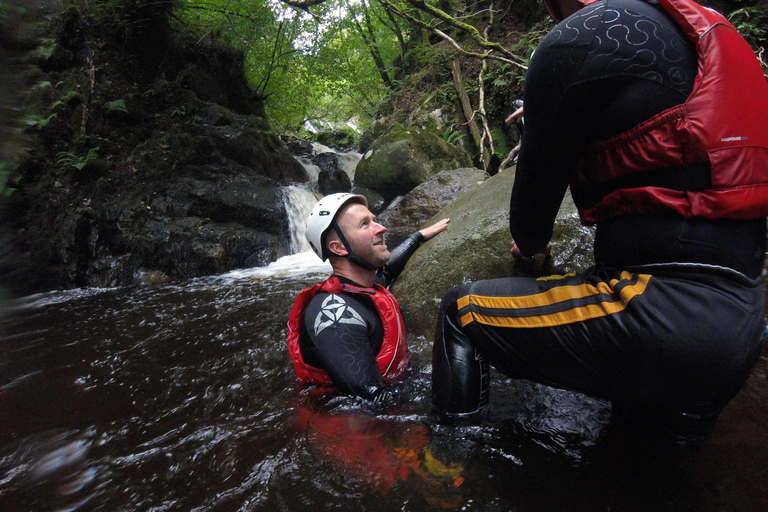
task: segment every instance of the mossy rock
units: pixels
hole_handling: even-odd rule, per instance
[[[576,209],[568,195],[564,201],[556,220],[553,238],[553,256],[547,260],[525,258],[515,261],[509,254],[511,240],[508,224],[510,195],[515,175],[513,168],[488,179],[475,188],[465,193],[426,222],[427,225],[446,217],[452,219],[448,229],[422,245],[410,259],[403,272],[395,282],[392,289],[401,306],[413,353],[429,351],[441,298],[454,286],[473,281],[516,276],[538,277],[582,270],[593,264],[592,249],[594,234],[592,229],[581,227]],[[424,336],[428,341],[423,345],[416,340]]]
[[[355,184],[375,190],[388,200],[408,192],[440,171],[459,168],[472,167],[472,162],[468,154],[462,149],[447,143],[432,133],[415,127],[405,128],[397,123],[392,129],[374,142],[358,164],[355,175]]]

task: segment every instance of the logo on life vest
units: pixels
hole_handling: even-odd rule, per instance
[[[361,316],[353,309],[349,307],[343,297],[331,293],[323,302],[319,313],[315,321],[314,326],[316,336],[326,328],[337,323],[366,326]]]

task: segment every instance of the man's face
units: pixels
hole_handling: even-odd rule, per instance
[[[384,236],[386,228],[377,222],[375,217],[364,205],[357,203],[351,203],[344,207],[337,219],[337,223],[344,234],[353,252],[365,261],[377,268],[382,266],[390,259],[390,253],[385,243]]]

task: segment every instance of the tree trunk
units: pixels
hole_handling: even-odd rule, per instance
[[[480,129],[475,118],[470,99],[466,91],[459,62],[455,59],[453,62],[452,73],[455,88],[461,102],[463,112],[476,147],[478,149],[479,157],[485,164],[490,157],[482,146]]]

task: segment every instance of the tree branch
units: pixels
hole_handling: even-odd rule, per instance
[[[468,34],[480,47],[491,51],[495,51],[503,55],[512,61],[517,62],[522,60],[519,56],[515,55],[498,43],[489,42],[485,37],[481,36],[479,32],[474,26],[461,22],[443,11],[426,3],[424,0],[405,0],[411,5],[422,11],[430,14],[436,18],[461,31]]]
[[[492,46],[484,53],[479,53],[466,50],[459,45],[455,40],[440,30],[400,9],[395,6],[388,0],[378,0],[384,5],[398,16],[416,25],[432,32],[444,39],[463,55],[483,59],[491,59],[510,64],[524,70],[529,69],[525,65],[518,62],[521,58],[504,49],[499,44],[486,42]],[[477,30],[469,25],[460,23],[454,19],[455,23],[468,27],[477,33]],[[491,53],[493,51],[499,51],[505,55],[513,57],[509,58]],[[447,14],[443,13],[446,17],[451,18]]]

